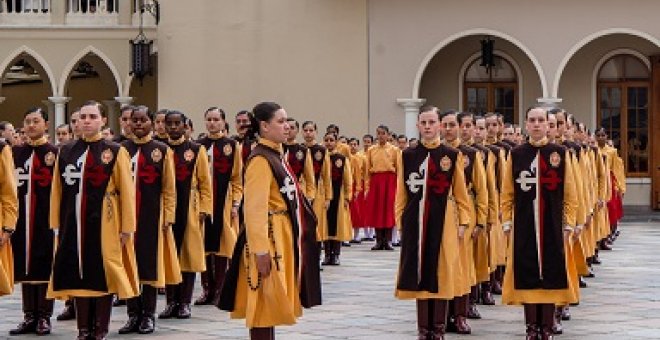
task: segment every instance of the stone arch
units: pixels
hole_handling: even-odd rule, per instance
[[[0,75],[4,75],[7,69],[20,57],[25,55],[30,57],[36,61],[37,63],[36,67],[41,68],[37,71],[44,74],[48,81],[51,89],[51,93],[54,97],[57,93],[56,83],[55,79],[54,74],[50,66],[44,58],[38,53],[32,49],[24,45],[23,45],[10,53],[8,57],[0,64]]]
[[[592,33],[575,44],[566,54],[558,66],[553,82],[552,95],[553,98],[557,98],[561,81],[561,78],[566,67],[572,58],[585,46],[596,39],[610,35],[617,34],[625,34],[638,37],[646,40],[660,47],[660,39],[657,38],[645,32],[640,31],[628,28],[611,28]]]
[[[65,67],[61,76],[60,79],[58,90],[59,95],[64,96],[69,77],[74,68],[82,59],[91,54],[101,59],[110,70],[114,78],[117,89],[117,96],[121,96],[123,87],[120,75],[117,68],[109,57],[104,53],[92,45],[86,47],[73,57]]]
[[[476,28],[456,33],[443,40],[434,46],[424,58],[421,63],[414,80],[412,92],[412,98],[418,99],[422,80],[425,71],[428,65],[436,54],[445,47],[451,43],[459,39],[470,36],[479,35],[486,35],[500,38],[509,42],[517,47],[529,58],[537,72],[541,83],[543,97],[547,97],[548,93],[547,82],[545,74],[537,57],[532,53],[530,49],[517,39],[505,33],[491,29],[481,28]]]

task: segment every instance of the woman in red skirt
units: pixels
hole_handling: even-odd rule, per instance
[[[381,125],[377,129],[377,139],[378,143],[372,146],[366,153],[365,170],[365,179],[364,184],[365,188],[366,202],[369,212],[365,217],[365,224],[376,229],[376,244],[371,250],[393,250],[390,243],[391,242],[392,230],[395,225],[394,209],[394,205],[397,182],[397,173],[401,167],[397,161],[400,150],[388,142],[389,130],[387,126]]]

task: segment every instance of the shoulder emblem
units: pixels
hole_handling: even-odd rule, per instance
[[[162,160],[163,156],[162,152],[158,149],[157,148],[153,150],[151,154],[152,161],[156,163],[160,162]]]
[[[51,151],[44,156],[44,159],[46,166],[52,166],[55,162],[56,158],[55,154]]]
[[[556,152],[551,153],[550,158],[549,156],[550,165],[555,168],[559,166],[561,162],[561,157],[558,152],[554,151]]]
[[[233,148],[231,144],[226,144],[223,148],[223,152],[225,156],[230,156],[232,154],[233,150]]]
[[[338,168],[342,167],[343,163],[343,160],[340,158],[338,158],[335,162],[335,166]]]
[[[194,151],[190,149],[189,149],[184,152],[184,159],[186,162],[190,162],[194,157]]]
[[[113,152],[109,149],[105,149],[102,153],[101,157],[101,161],[105,164],[108,164],[113,160],[114,156]]]
[[[316,161],[321,161],[323,158],[323,153],[319,150],[315,153],[314,157]]]
[[[446,172],[447,171],[451,168],[452,164],[452,160],[447,156],[446,155],[440,160],[440,164],[441,170]],[[467,158],[466,156],[465,158]]]
[[[304,159],[304,154],[302,150],[298,150],[295,155],[297,160],[301,161],[302,160]]]

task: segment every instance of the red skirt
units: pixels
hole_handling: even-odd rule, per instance
[[[361,228],[365,227],[364,220],[364,196],[363,192],[359,192],[355,199],[351,200],[350,204],[351,220],[353,228]],[[355,191],[355,185],[354,188]]]
[[[616,191],[614,187],[615,179],[614,174],[610,172],[610,181],[612,190],[611,195],[611,199],[607,202],[608,214],[611,225],[619,221],[623,215],[623,209],[621,197]]]
[[[370,186],[368,194],[366,198],[366,205],[364,219],[365,224],[370,227],[379,228],[393,228],[395,225],[394,207],[397,183],[397,175],[393,172],[384,172],[371,174]]]

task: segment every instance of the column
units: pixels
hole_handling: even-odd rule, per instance
[[[426,101],[426,99],[420,98],[400,98],[396,100],[397,104],[404,109],[405,117],[405,133],[408,138],[418,138],[419,134],[416,126],[418,113],[420,108]]]
[[[132,97],[114,97],[114,100],[119,103],[119,106],[129,105],[133,102],[134,98]]]
[[[54,126],[58,126],[66,122],[66,104],[72,97],[48,97],[49,101],[54,104]]]

